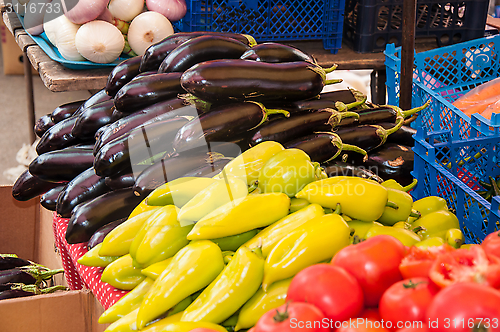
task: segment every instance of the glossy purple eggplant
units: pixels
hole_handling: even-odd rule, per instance
[[[400,129],[390,135],[387,139],[387,143],[392,143],[401,144],[407,146],[413,147],[415,141],[413,137],[416,134],[417,130],[408,126],[403,125]],[[377,123],[385,129],[389,129],[394,126],[394,123],[388,123],[382,122],[384,123]]]
[[[212,163],[209,163],[201,167],[184,174],[184,177],[212,177],[220,173],[224,167],[233,158],[223,158],[218,160],[217,160]]]
[[[266,43],[262,43],[254,46],[245,52],[240,58],[246,60],[250,60],[271,63],[293,62],[298,61],[304,61],[316,64],[314,57],[294,47],[278,43],[270,42]]]
[[[104,102],[90,106],[83,112],[79,115],[71,131],[71,135],[80,139],[85,140],[95,139],[95,134],[100,127],[104,126],[113,122],[112,116],[114,109],[114,104],[113,100],[109,100]]]
[[[34,284],[37,280],[33,275],[24,269],[24,267],[17,267],[12,269],[4,270],[0,270],[0,284],[13,283]]]
[[[110,232],[119,225],[123,223],[123,222],[127,220],[127,218],[126,217],[111,222],[101,227],[92,235],[87,244],[87,249],[90,250],[97,245],[103,242],[104,239],[109,232]]]
[[[51,189],[41,196],[40,200],[40,204],[46,209],[52,211],[56,211],[57,200],[59,195],[64,189],[67,185],[61,185],[59,186]]]
[[[344,162],[338,161],[333,161],[325,165],[324,170],[328,177],[341,176],[352,176],[359,177],[367,179],[371,179],[381,183],[383,182],[383,179],[379,177],[376,173],[377,173],[377,169],[371,169],[361,166],[355,166]]]
[[[16,200],[21,201],[26,201],[34,198],[47,192],[48,191],[61,185],[61,183],[50,182],[43,180],[36,176],[33,176],[27,169],[17,178],[12,188],[12,195]]]
[[[115,67],[113,69],[109,75],[107,81],[105,88],[106,93],[113,98],[119,90],[136,76],[140,73],[139,69],[142,57],[143,56],[136,56],[125,60],[120,63]]]
[[[43,154],[47,152],[58,150],[72,146],[80,143],[92,141],[94,140],[94,138],[88,139],[83,139],[72,135],[71,132],[74,125],[77,121],[78,117],[74,116],[61,121],[53,126],[47,130],[41,138],[36,147],[36,151],[39,155]]]
[[[45,133],[48,130],[53,126],[55,125],[55,122],[51,119],[51,115],[50,114],[46,114],[37,120],[33,129],[35,134],[39,137],[42,138]]]
[[[51,118],[54,123],[57,123],[67,118],[72,116],[83,104],[86,100],[79,100],[81,101],[77,101],[63,104],[57,107],[51,114]]]
[[[73,115],[73,116],[77,116],[87,108],[93,105],[112,99],[112,97],[107,94],[105,90],[106,89],[102,89],[97,92],[87,99],[79,108]]]
[[[20,258],[14,255],[4,254],[0,254],[0,270],[7,270],[12,269],[18,267],[27,266],[32,264],[30,261]]]

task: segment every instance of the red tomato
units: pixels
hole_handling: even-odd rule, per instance
[[[366,309],[362,311],[360,315],[357,317],[364,318],[365,318],[373,320],[377,320],[377,321],[381,320],[381,316],[380,316],[378,308],[366,308]]]
[[[488,286],[475,283],[466,282],[451,285],[443,289],[435,296],[428,309],[427,314],[429,330],[434,331],[445,331],[468,332],[472,331],[472,327],[476,324],[481,321],[484,327],[489,331],[500,331],[500,293],[496,290]]]
[[[494,287],[500,286],[500,269],[499,258],[492,256],[489,258],[481,246],[472,246],[468,249],[457,249],[453,251],[439,255],[433,263],[429,276],[434,283],[441,287],[445,287],[455,283],[468,281],[485,284]]]
[[[287,293],[287,300],[298,302],[306,302],[314,305],[323,312],[326,317],[334,322],[341,322],[357,316],[363,308],[363,293],[359,284],[355,278],[342,268],[328,264],[316,264],[305,269],[298,273],[292,280]]]
[[[384,327],[384,323],[377,320],[371,319],[356,318],[349,321],[345,321],[343,325],[335,331],[340,332],[388,332],[391,331]]]
[[[254,327],[255,331],[254,332],[288,332],[296,331],[303,332],[330,332],[329,323],[321,311],[313,305],[308,303],[294,302],[288,302],[288,303],[269,311],[262,316]]]
[[[500,257],[500,231],[499,231],[492,233],[487,236],[486,237],[481,244],[481,245],[486,253]]]
[[[454,248],[447,244],[440,246],[434,246],[426,248],[414,247],[416,246],[411,247],[399,266],[399,270],[404,279],[408,279],[418,277],[428,277],[430,271],[435,259],[439,254],[455,250]]]
[[[357,244],[348,246],[342,249],[336,254],[332,260],[333,265],[342,267],[357,279],[363,291],[365,307],[373,307],[378,305],[380,298],[386,289],[396,282],[403,279],[398,268],[405,253],[405,248],[400,241],[389,235],[379,235]]]
[[[394,329],[403,327],[407,325],[397,325],[399,324],[410,324],[417,321],[425,321],[426,310],[434,297],[440,289],[437,286],[430,282],[429,278],[414,278],[404,280],[396,283],[386,290],[380,301],[379,308],[380,315],[383,320],[388,322],[386,326]]]
[[[402,329],[398,329],[397,332],[425,332],[429,331],[427,325],[425,324],[415,324],[411,327],[403,328]]]

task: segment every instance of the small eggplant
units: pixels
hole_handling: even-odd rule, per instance
[[[326,74],[333,69],[328,69],[306,62],[266,63],[248,60],[234,59],[232,60],[213,60],[200,63],[192,67],[183,73],[181,80],[182,87],[188,92],[202,100],[213,103],[220,102],[248,101],[267,102],[290,102],[307,99],[317,96],[326,84],[331,84],[341,82],[341,80],[326,80]]]
[[[321,163],[327,162],[334,159],[344,151],[352,151],[360,154],[366,157],[366,151],[355,146],[343,143],[343,142],[337,134],[326,132],[320,132],[314,134],[302,137],[284,144],[284,148],[294,148],[302,150],[311,158],[311,161]]]
[[[174,150],[179,152],[191,149],[198,146],[207,144],[204,142],[232,142],[245,135],[251,130],[263,124],[267,119],[270,114],[283,114],[289,117],[289,113],[283,110],[270,110],[265,108],[262,104],[255,102],[237,102],[231,104],[219,106],[211,109],[211,111],[191,120],[179,130],[173,143]]]
[[[105,88],[97,92],[86,100],[73,115],[73,116],[77,116],[87,108],[93,105],[112,99],[112,97],[106,94]]]
[[[142,56],[136,56],[125,60],[118,64],[111,72],[108,77],[105,89],[106,92],[109,96],[114,97],[118,91],[140,73],[139,71],[140,63],[141,65]]]
[[[346,163],[338,161],[334,161],[328,164],[323,168],[328,177],[341,176],[354,176],[374,180],[380,183],[384,181],[377,174],[370,169],[366,168],[362,166],[356,166]]]
[[[47,152],[58,150],[72,146],[80,143],[93,141],[95,138],[87,139],[82,139],[78,137],[71,135],[72,129],[78,118],[79,117],[74,116],[61,121],[50,128],[44,134],[41,138],[36,147],[36,151],[39,155],[43,154]]]
[[[283,144],[293,140],[318,131],[329,131],[339,123],[341,122],[344,117],[358,117],[357,113],[349,112],[339,112],[332,109],[322,109],[316,111],[292,114],[290,118],[273,120],[261,126],[252,136],[250,140],[252,146],[264,141],[275,141]]]
[[[105,185],[104,179],[95,174],[93,167],[90,167],[72,179],[58,197],[56,207],[56,211],[59,216],[66,218],[70,217],[74,208],[80,204],[86,202],[110,191],[110,188]]]
[[[314,57],[294,47],[278,43],[270,42],[262,43],[254,46],[245,52],[240,58],[244,60],[250,60],[271,63],[293,62],[298,61],[304,61],[309,62],[315,64],[317,63]]]
[[[320,93],[319,98],[321,100],[328,100],[336,102],[339,101],[345,104],[348,104],[353,103],[361,99],[365,99],[362,93],[356,90],[352,89],[343,89],[341,90],[331,91],[323,93]]]
[[[37,280],[37,278],[33,276],[33,274],[29,272],[30,271],[23,268],[25,267],[17,267],[12,269],[4,270],[0,270],[0,284],[12,283],[35,284]]]
[[[377,124],[381,122],[389,122],[393,123],[393,127],[396,121],[401,118],[405,119],[409,117],[423,109],[423,107],[419,107],[406,111],[401,110],[399,107],[388,105],[383,105],[376,107],[372,108],[368,108],[357,111],[359,115],[359,119],[346,119],[341,122],[340,126],[367,125],[373,124]]]
[[[11,299],[15,298],[26,297],[41,294],[47,294],[52,293],[58,290],[67,290],[66,286],[59,285],[43,288],[39,288],[32,284],[25,285],[25,284],[14,283],[12,284],[8,284],[4,285],[0,291],[0,300]]]
[[[43,180],[36,176],[33,176],[27,169],[18,177],[12,188],[12,195],[16,200],[21,201],[26,201],[48,192],[48,191],[61,185],[60,183],[51,182]],[[64,181],[61,183],[66,183],[68,181]]]
[[[403,125],[400,129],[390,135],[387,139],[387,143],[392,143],[401,144],[407,146],[413,147],[415,141],[413,137],[416,134],[417,130],[412,128],[408,126]],[[389,129],[394,126],[394,123],[387,123],[382,123],[377,124],[381,126],[385,129]]]
[[[122,136],[102,146],[95,156],[94,163],[94,167],[96,174],[104,177],[114,175],[132,165],[137,164],[154,157],[160,155],[157,159],[161,159],[166,153],[172,153],[173,149],[172,145],[177,133],[188,121],[183,117],[174,118],[155,122],[145,125],[141,125],[133,130],[128,134]]]
[[[70,147],[64,149],[48,152],[40,155],[31,162],[29,166],[29,172],[34,175],[44,180],[53,182],[70,181],[85,170],[92,166],[94,157],[91,149],[87,149]]]
[[[67,118],[72,116],[83,104],[86,100],[81,100],[79,101],[72,102],[64,104],[63,104],[57,107],[51,114],[51,118],[54,123],[57,123]]]
[[[179,46],[191,39],[201,36],[218,36],[235,39],[247,45],[252,46],[256,44],[255,39],[248,35],[233,33],[214,32],[205,31],[201,32],[186,32],[176,33],[151,46],[147,49],[142,57],[140,68],[140,72],[151,71],[157,71],[164,59],[174,50]]]
[[[38,119],[34,127],[34,131],[37,136],[41,138],[45,133],[48,130],[55,125],[55,123],[51,118],[51,114],[46,114]]]
[[[30,261],[20,258],[15,255],[11,254],[0,254],[0,270],[7,270],[12,269],[18,267],[27,266],[32,264]]]
[[[158,70],[159,73],[184,72],[192,66],[201,62],[220,59],[239,59],[249,48],[249,46],[237,40],[231,38],[207,35],[193,38],[179,46],[168,55],[163,61]]]
[[[208,163],[208,164],[184,174],[183,178],[184,177],[212,177],[220,173],[224,167],[233,158],[223,158],[217,160],[212,163]]]
[[[134,165],[134,172],[132,169],[128,169],[110,177],[106,177],[105,180],[106,185],[112,190],[117,190],[119,189],[132,187],[135,183],[137,176],[145,169],[151,165]]]
[[[90,250],[97,245],[103,242],[103,241],[107,234],[113,230],[115,228],[122,223],[128,219],[126,218],[122,218],[117,220],[116,220],[109,223],[101,227],[92,235],[87,244],[87,249]]]
[[[158,73],[158,71],[145,71],[147,72],[142,72],[134,77],[132,80],[137,79],[144,77],[151,76],[149,75],[154,75]]]
[[[114,99],[115,108],[119,111],[127,113],[131,113],[139,110],[151,105],[174,98],[179,94],[184,92],[180,84],[180,78],[183,73],[158,73],[160,74],[151,75],[133,80],[122,87],[117,93]]]
[[[87,242],[96,231],[101,227],[113,221],[127,217],[141,201],[141,197],[134,195],[132,188],[127,188],[109,192],[82,204],[79,205],[70,218],[65,238],[69,244],[73,244]]]
[[[112,99],[107,101],[93,105],[89,107],[79,115],[71,131],[71,135],[80,139],[85,140],[95,139],[95,134],[99,128],[105,125],[112,123],[112,116],[114,109],[114,103]]]
[[[40,197],[40,204],[46,209],[52,211],[56,211],[57,199],[59,195],[64,189],[67,185],[61,185],[59,186],[54,188],[48,191]]]
[[[26,297],[36,295],[32,292],[30,292],[19,289],[9,289],[1,291],[0,292],[0,300],[10,299],[17,298]]]

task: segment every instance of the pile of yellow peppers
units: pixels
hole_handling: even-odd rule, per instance
[[[300,150],[284,148],[277,142],[263,142],[234,159],[215,178],[180,178],[158,187],[132,212],[128,219],[110,232],[101,243],[77,261],[82,265],[103,267],[102,280],[117,288],[130,291],[101,315],[99,323],[110,323],[107,332],[148,331],[189,331],[197,327],[223,331],[230,327],[237,331],[251,328],[264,313],[285,303],[287,290],[292,277],[308,266],[329,261],[341,249],[351,243],[381,234],[392,235],[406,245],[431,246],[447,242],[457,247],[464,243],[458,220],[448,209],[444,200],[438,197],[430,197],[414,202],[407,192],[412,186],[404,188],[394,181],[380,183],[362,178],[342,176],[327,178],[319,166]]]

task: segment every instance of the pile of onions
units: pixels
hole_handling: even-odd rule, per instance
[[[61,0],[64,13],[70,21],[76,24],[83,24],[95,20],[106,8],[108,6],[109,0]]]
[[[82,56],[78,51],[76,47],[75,40],[76,34],[80,26],[71,22],[65,15],[61,15],[57,22],[58,25],[56,29],[55,41],[57,45],[58,49],[61,54],[65,59],[75,61],[80,61],[85,59]]]
[[[115,26],[107,22],[99,20],[89,22],[81,26],[76,34],[75,40],[76,48],[81,55],[88,60],[97,63],[110,63],[117,59],[122,52],[125,42],[123,35]]]
[[[142,12],[144,7],[144,0],[111,0],[108,7],[110,12],[113,17],[123,21],[130,21]]]
[[[185,0],[146,0],[146,5],[148,10],[157,12],[163,15],[168,19],[173,22],[177,21],[184,17],[186,13],[187,9]]]
[[[152,11],[148,11],[136,16],[131,22],[127,36],[130,46],[135,53],[139,55],[143,55],[146,49],[150,46],[162,40],[168,36],[173,34],[174,32],[172,25],[168,19],[162,14]]]

